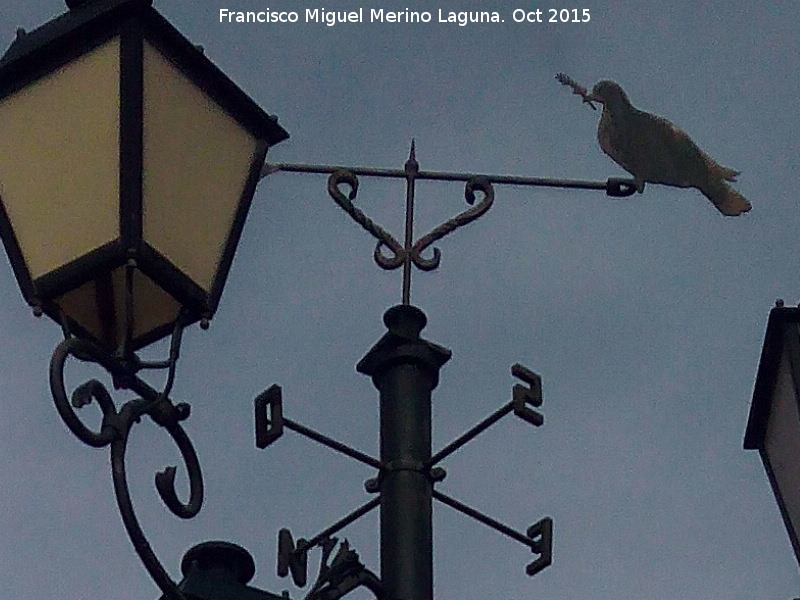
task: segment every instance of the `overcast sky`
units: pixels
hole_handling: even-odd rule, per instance
[[[631,199],[611,199],[598,192],[496,186],[496,203],[485,217],[438,243],[443,256],[439,271],[414,274],[412,300],[430,319],[423,336],[454,351],[434,394],[434,448],[440,448],[511,398],[510,366],[517,361],[543,375],[545,425],[537,430],[510,416],[444,463],[449,476],[438,488],[522,531],[545,515],[554,518],[554,564],[532,579],[523,570],[534,557],[526,548],[439,504],[434,506],[436,598],[594,600],[786,600],[800,595],[798,567],[758,454],[741,448],[768,312],[778,297],[793,305],[800,297],[798,186],[798,2],[586,2],[580,5],[453,2],[402,4],[155,1],[155,6],[289,131],[292,138],[270,150],[271,161],[402,168],[413,137],[422,169],[600,180],[626,175],[596,145],[597,113],[552,79],[561,70],[587,86],[609,77],[622,85],[635,106],[669,117],[720,163],[742,171],[738,188],[754,205],[750,214],[723,218],[699,192],[652,185]],[[256,586],[300,599],[305,592],[275,574],[276,538],[281,526],[308,538],[368,499],[362,483],[375,472],[289,432],[266,452],[254,446],[252,398],[275,382],[284,387],[285,415],[377,456],[377,391],[353,367],[385,330],[381,314],[400,300],[400,271],[384,272],[372,263],[373,240],[327,197],[325,176],[278,173],[260,183],[217,316],[206,333],[194,327],[186,333],[173,398],[193,405],[186,427],[202,463],[206,502],[197,518],[184,522],[168,513],[155,493],[151,476],[167,464],[179,464],[179,494],[187,483],[169,436],[148,420],[135,427],[128,452],[133,498],[153,548],[176,580],[183,551],[200,541],[224,538],[249,548],[257,562]],[[47,384],[47,366],[60,332],[52,322],[31,317],[6,259],[0,260],[0,580],[7,599],[148,600],[160,595],[132,549],[116,510],[106,449],[93,450],[72,437],[53,407]],[[303,22],[304,9],[355,10],[375,7],[432,11],[429,24],[352,23],[333,26]],[[366,212],[402,240],[404,184],[363,178],[357,200]],[[419,235],[465,208],[462,184],[422,182],[417,189]],[[58,0],[0,1],[0,39],[10,44],[17,27],[34,28],[66,9]],[[377,512],[343,531],[369,567],[379,570]],[[298,10],[301,19],[295,24],[220,24],[219,8],[234,10]],[[589,23],[513,23],[513,9],[588,8]],[[436,23],[438,10],[496,10],[506,22],[463,26]],[[75,369],[69,380],[101,376],[96,369]],[[309,558],[309,578],[316,576],[317,551]],[[97,422],[96,407],[86,407],[87,423]]]

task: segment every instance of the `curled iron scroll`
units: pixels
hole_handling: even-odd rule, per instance
[[[341,169],[331,174],[328,180],[328,192],[332,199],[360,225],[374,237],[379,240],[374,251],[374,260],[382,269],[391,270],[399,267],[406,261],[406,251],[400,243],[389,233],[369,218],[357,207],[352,202],[356,197],[358,189],[358,179],[352,171]],[[338,188],[342,183],[350,186],[350,191],[347,196]],[[393,254],[389,257],[383,253],[383,248],[387,249]]]
[[[452,232],[456,229],[473,221],[484,214],[492,206],[494,199],[494,189],[489,179],[483,176],[475,176],[468,180],[465,187],[465,199],[472,207],[464,211],[455,217],[438,226],[429,233],[417,240],[413,246],[410,253],[411,259],[416,266],[424,271],[435,270],[440,264],[441,254],[438,248],[433,248],[434,255],[430,258],[425,258],[420,254],[435,242]],[[476,189],[483,194],[483,198],[475,205],[476,198],[475,193]]]
[[[174,484],[176,468],[171,465],[155,475],[155,485],[163,502],[177,517],[190,518],[198,513],[202,505],[203,491],[202,475],[195,451],[180,422],[189,416],[189,407],[185,404],[174,405],[163,393],[157,392],[130,372],[126,380],[133,385],[127,386],[143,396],[127,402],[117,411],[106,386],[94,379],[79,385],[68,399],[64,381],[65,360],[70,356],[86,361],[97,362],[117,377],[126,369],[101,348],[88,341],[70,337],[61,342],[54,351],[50,366],[50,386],[55,405],[62,419],[73,434],[86,444],[97,448],[110,445],[113,483],[118,506],[127,532],[137,553],[151,576],[165,595],[170,599],[185,600],[185,596],[166,572],[151,548],[135,515],[126,477],[125,457],[130,429],[144,415],[148,415],[158,424],[167,429],[179,449],[187,470],[190,488],[189,502],[182,503],[176,494]],[[96,400],[103,416],[99,431],[87,428],[74,411],[89,404]]]
[[[352,201],[356,198],[358,189],[358,179],[352,171],[342,169],[333,173],[328,179],[328,192],[337,204],[343,209],[363,228],[379,240],[374,251],[374,260],[383,269],[390,270],[401,267],[408,257],[420,269],[426,271],[434,270],[440,265],[441,253],[437,247],[433,249],[434,255],[430,258],[423,257],[421,253],[435,242],[457,229],[475,220],[491,208],[494,201],[494,190],[489,178],[482,176],[475,176],[468,180],[465,186],[465,199],[472,207],[440,225],[424,236],[417,240],[408,252],[393,236],[363,213]],[[343,184],[350,186],[350,192],[346,195],[338,187]],[[483,198],[476,204],[476,191],[483,193]],[[391,252],[390,257],[383,253],[384,248]]]

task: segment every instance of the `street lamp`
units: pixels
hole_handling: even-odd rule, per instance
[[[42,311],[71,332],[124,357],[172,332],[180,314],[181,325],[211,318],[216,309],[268,148],[289,135],[154,9],[151,0],[67,1],[70,11],[28,34],[21,30],[0,63],[0,233],[24,297],[39,315]]]
[[[800,309],[785,307],[779,300],[771,311],[759,365],[744,443],[744,449],[758,449],[791,541],[796,557],[800,562],[800,339]]]
[[[147,542],[134,513],[126,479],[125,456],[131,427],[145,415],[166,429],[175,442],[186,465],[191,496],[184,504],[175,493],[175,466],[156,474],[156,488],[167,507],[180,518],[192,518],[202,505],[203,485],[198,459],[181,423],[189,416],[189,406],[169,400],[183,328],[199,320],[206,327],[217,307],[268,148],[289,137],[285,131],[152,7],[151,0],[67,0],[68,12],[29,33],[22,30],[0,60],[0,234],[23,295],[38,316],[44,313],[60,324],[66,334],[51,359],[50,386],[59,414],[76,437],[94,447],[110,446],[114,488],[122,520],[137,552],[160,589],[176,600],[186,596],[166,573]],[[64,365],[69,356],[102,365],[112,376],[115,387],[133,390],[138,397],[117,408],[104,384],[90,379],[67,397],[64,382]],[[223,562],[241,562],[239,552],[218,545],[196,549],[182,585],[191,585],[223,557]],[[143,363],[134,352],[172,333],[169,360]],[[74,410],[95,400],[104,415],[97,431],[84,425]],[[165,387],[158,391],[136,375],[143,368],[169,368]],[[234,579],[242,588],[249,576]]]

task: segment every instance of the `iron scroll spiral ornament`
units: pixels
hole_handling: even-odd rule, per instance
[[[464,195],[467,203],[473,206],[451,219],[440,225],[414,243],[411,252],[411,258],[415,265],[422,270],[429,271],[438,268],[440,262],[441,254],[438,248],[433,248],[434,256],[428,260],[420,256],[422,252],[436,241],[440,239],[459,228],[477,219],[490,209],[494,201],[494,189],[488,178],[483,176],[476,176],[466,182]],[[476,189],[483,194],[483,198],[475,205],[476,198],[475,193]]]
[[[75,436],[87,445],[98,448],[109,446],[114,490],[123,523],[136,551],[148,572],[163,593],[172,600],[186,600],[185,596],[161,565],[142,530],[134,511],[127,482],[125,460],[128,440],[133,424],[140,422],[142,416],[147,415],[157,424],[165,428],[177,445],[186,467],[190,490],[188,503],[181,502],[175,491],[176,466],[169,466],[155,475],[155,485],[161,499],[174,515],[186,519],[194,517],[201,508],[203,496],[203,481],[198,459],[190,440],[180,423],[190,415],[189,405],[182,403],[174,405],[168,397],[172,384],[182,326],[179,321],[174,332],[170,360],[166,363],[147,364],[135,359],[122,361],[91,341],[68,336],[55,349],[51,359],[49,376],[51,391],[56,408],[63,421]],[[70,356],[85,362],[94,362],[105,368],[112,376],[115,387],[130,389],[141,397],[127,401],[118,411],[105,384],[93,379],[79,385],[68,398],[64,380],[65,362]],[[135,375],[136,371],[145,368],[169,368],[170,372],[164,391],[159,392]],[[96,402],[102,413],[102,421],[98,431],[90,429],[80,420],[75,411],[91,403]]]
[[[357,176],[351,170],[341,169],[331,174],[328,181],[328,192],[334,201],[363,228],[378,240],[374,253],[374,259],[377,265],[386,270],[393,270],[410,262],[423,271],[430,271],[439,267],[442,252],[437,248],[433,248],[433,256],[429,258],[422,257],[422,252],[434,243],[457,229],[477,219],[490,209],[494,201],[494,190],[489,178],[482,176],[471,177],[466,183],[464,195],[467,202],[473,206],[435,228],[411,245],[403,246],[389,233],[373,221],[353,203],[357,195],[359,184]],[[349,186],[351,191],[346,195],[340,188],[341,184]],[[483,193],[483,198],[476,203],[476,191]],[[384,253],[384,248],[392,253],[390,257]]]
[[[374,237],[379,240],[374,251],[374,260],[382,269],[391,270],[399,267],[406,262],[407,250],[389,233],[379,225],[373,221],[351,202],[356,198],[359,185],[358,177],[351,170],[343,169],[331,174],[328,180],[328,192],[335,202],[357,223]],[[338,188],[343,184],[350,186],[350,192],[346,195]],[[385,256],[382,251],[383,246],[387,248],[392,252],[394,256]]]

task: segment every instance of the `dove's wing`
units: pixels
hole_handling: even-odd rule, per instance
[[[738,172],[721,166],[698,147],[688,135],[666,119],[637,110],[631,122],[635,129],[630,133],[632,142],[633,172],[646,181],[681,187],[694,187],[699,189],[717,208],[724,215],[735,216],[751,210],[751,205],[742,195],[725,183],[725,180],[734,180]]]
[[[697,186],[708,177],[708,162],[710,158],[700,149],[686,133],[666,119],[635,109],[630,117],[627,127],[629,138],[631,171],[645,181],[681,187]]]

